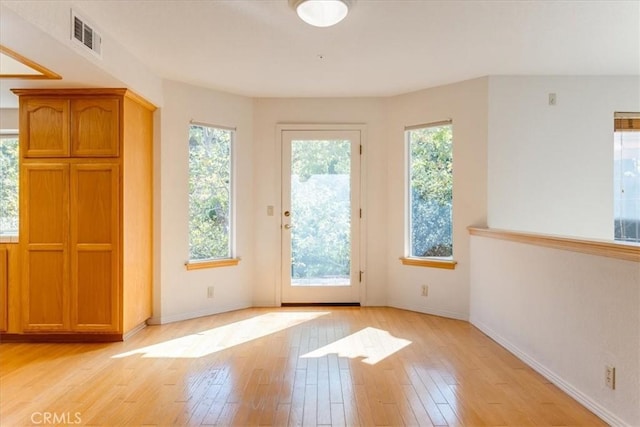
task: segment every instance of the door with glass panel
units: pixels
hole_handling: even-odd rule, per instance
[[[283,130],[281,134],[282,140],[282,198],[281,221],[282,243],[282,287],[281,298],[283,303],[350,303],[359,302],[360,274],[359,240],[360,214],[360,130],[324,130],[320,131]]]

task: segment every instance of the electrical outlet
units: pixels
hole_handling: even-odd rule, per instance
[[[609,388],[613,390],[615,390],[615,367],[610,366],[606,366],[605,371],[605,385]]]
[[[426,297],[428,296],[428,285],[422,285],[421,294],[421,296]]]
[[[207,298],[214,298],[214,288],[213,286],[209,286],[207,289]]]

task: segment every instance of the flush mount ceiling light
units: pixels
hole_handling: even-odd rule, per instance
[[[349,10],[351,0],[289,0],[290,5],[295,9],[299,17],[308,24],[318,27],[328,27],[337,24],[345,18]]]

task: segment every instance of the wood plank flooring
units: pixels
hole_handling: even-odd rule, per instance
[[[0,344],[0,425],[5,426],[42,425],[143,426],[206,426],[211,425],[266,426],[597,426],[606,424],[467,322],[459,321],[390,308],[325,307],[248,309],[161,326],[150,326],[123,343],[101,344]]]

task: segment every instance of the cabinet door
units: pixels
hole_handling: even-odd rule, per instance
[[[22,156],[27,158],[50,157],[68,157],[70,144],[69,131],[69,113],[70,105],[68,100],[56,98],[20,98],[20,139]]]
[[[54,331],[69,330],[70,325],[69,310],[69,272],[68,247],[69,225],[69,164],[50,163],[22,164],[21,179],[21,209],[20,242],[23,264],[22,296],[23,300],[23,330],[28,331]]]
[[[86,99],[82,98],[71,100],[71,157],[117,157],[119,150],[120,128],[120,100],[116,98],[106,98]]]
[[[72,301],[71,314],[72,329],[76,331],[110,331],[117,332],[119,328],[119,244],[119,168],[117,164],[73,164],[71,171],[71,284]]]

